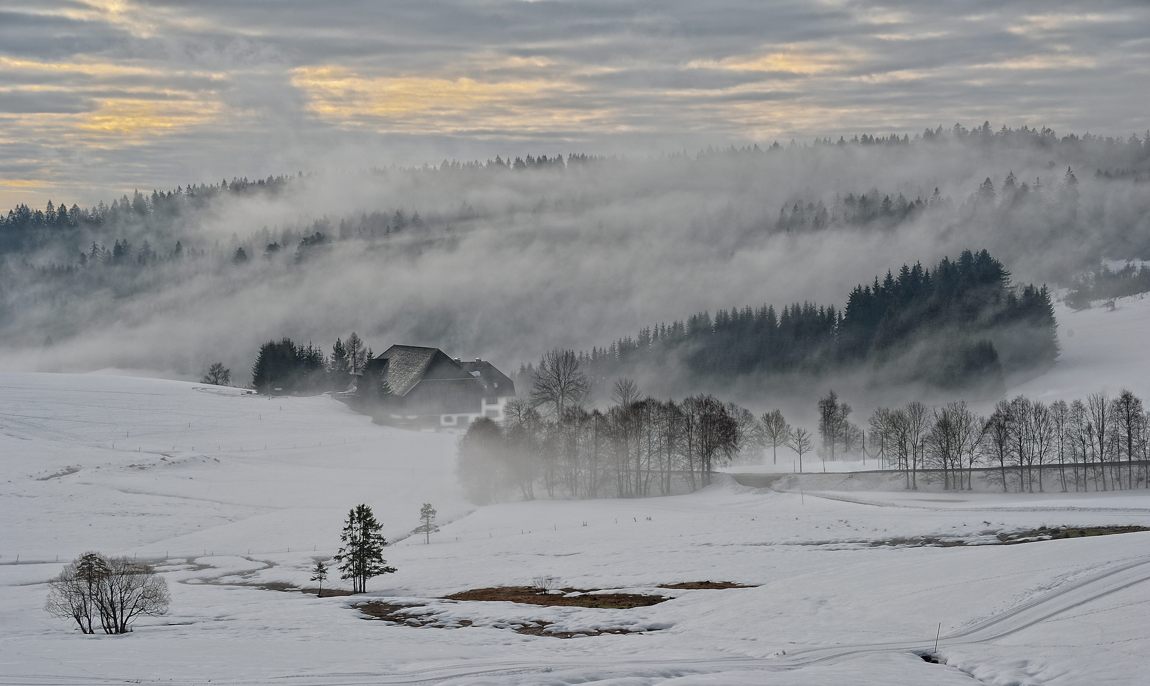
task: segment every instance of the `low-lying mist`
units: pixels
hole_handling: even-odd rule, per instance
[[[508,168],[461,165],[321,174],[290,179],[279,192],[244,195],[220,194],[204,209],[180,217],[176,235],[157,236],[132,223],[105,228],[104,245],[123,239],[137,251],[145,239],[162,260],[118,265],[73,263],[94,236],[45,243],[35,254],[7,255],[0,299],[1,367],[10,370],[87,370],[122,368],[193,379],[217,359],[233,369],[233,381],[244,384],[259,344],[282,335],[330,347],[335,338],[356,330],[378,353],[394,342],[440,347],[453,356],[486,358],[510,372],[551,348],[589,349],[657,321],[674,320],[700,310],[809,301],[839,306],[852,287],[907,262],[927,264],[965,249],[988,249],[1010,269],[1016,282],[1062,283],[1099,260],[1149,257],[1150,197],[1145,184],[1110,172],[1148,165],[1150,142],[1132,145],[987,143],[946,138],[927,142],[799,146]],[[780,209],[820,202],[833,210],[847,195],[924,201],[919,209],[897,220],[857,224],[829,221],[815,228],[782,229]],[[405,219],[403,229],[372,236],[339,227],[373,213],[392,218],[398,210]],[[1008,204],[1003,181],[1009,173],[1030,192],[1026,198]],[[313,250],[287,242],[314,229],[329,239]],[[979,186],[990,178],[996,194],[979,202]],[[280,252],[268,254],[267,244],[285,239]],[[177,235],[185,255],[170,258]],[[242,246],[247,261],[233,259]]]

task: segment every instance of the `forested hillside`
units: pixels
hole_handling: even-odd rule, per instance
[[[903,321],[940,298],[894,272],[892,287],[881,275],[894,264],[932,264],[972,247],[987,250],[1022,282],[1067,286],[1103,261],[1150,258],[1150,197],[1144,182],[1150,166],[1150,138],[1057,134],[1047,129],[992,129],[987,124],[877,137],[869,135],[634,159],[556,153],[480,161],[227,181],[137,193],[86,208],[65,200],[37,210],[22,204],[0,217],[0,337],[6,343],[5,365],[22,369],[147,368],[196,379],[209,361],[247,369],[254,349],[269,339],[330,340],[333,332],[356,330],[371,340],[435,346],[514,368],[555,347],[589,351],[653,321],[663,322],[688,370],[725,377],[759,371],[757,330],[772,330],[768,310],[744,305],[774,303],[777,334],[769,367],[809,370],[892,358]],[[965,343],[945,358],[965,360],[954,370],[926,360],[911,369],[948,385],[970,368],[994,367],[990,350]],[[707,325],[705,316],[672,324],[689,312],[710,312],[710,324],[728,351],[720,358],[685,340]],[[1004,369],[1016,365],[1004,334],[990,340]],[[1020,288],[1019,303],[1047,298]],[[663,340],[663,324],[649,336]],[[833,350],[824,341],[836,330]]]
[[[579,360],[598,388],[608,388],[613,378],[634,376],[660,392],[674,393],[708,384],[721,385],[750,377],[776,389],[782,376],[788,384],[797,376],[832,379],[834,373],[867,370],[875,382],[921,382],[942,388],[981,386],[996,389],[1006,374],[1049,366],[1059,354],[1056,327],[1050,293],[1045,287],[1012,285],[1007,269],[986,251],[965,251],[955,260],[944,258],[930,270],[915,262],[851,290],[844,308],[807,303],[787,305],[778,310],[772,305],[748,306],[694,314],[687,319],[655,324],[605,346],[580,353]],[[530,364],[519,371],[521,385],[534,373]]]

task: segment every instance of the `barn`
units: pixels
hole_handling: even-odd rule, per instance
[[[369,361],[359,382],[357,394],[376,418],[386,423],[430,427],[465,427],[478,417],[487,417],[497,421],[503,420],[505,403],[516,395],[513,381],[488,361],[477,359],[466,362],[449,356],[438,348],[407,345],[393,345],[380,355]]]

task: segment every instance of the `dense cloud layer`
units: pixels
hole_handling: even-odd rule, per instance
[[[126,190],[223,177],[489,156],[510,150],[615,152],[670,151],[719,144],[866,131],[916,130],[957,120],[1002,122],[1122,135],[1146,129],[1144,92],[1150,85],[1150,7],[1138,0],[929,3],[826,0],[819,2],[539,2],[454,0],[395,2],[289,0],[278,2],[99,0],[9,0],[0,12],[0,207],[20,201],[94,201]]]

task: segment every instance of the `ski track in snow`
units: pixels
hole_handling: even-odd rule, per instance
[[[663,658],[648,660],[615,661],[608,667],[601,666],[595,659],[552,661],[544,664],[527,661],[491,661],[480,666],[472,662],[437,667],[398,675],[384,673],[301,677],[307,683],[328,686],[345,686],[379,684],[424,684],[466,681],[479,677],[498,677],[508,684],[525,676],[545,677],[558,671],[594,667],[598,673],[611,673],[611,678],[639,677],[656,672],[664,679],[669,671],[681,674],[696,674],[740,670],[767,672],[789,671],[823,663],[839,661],[865,654],[894,652],[919,654],[934,651],[932,640],[908,640],[891,642],[855,644],[794,650],[783,656],[771,658],[749,658],[741,657],[686,659]],[[1091,602],[1150,580],[1150,553],[1133,560],[1111,566],[1106,570],[1031,599],[963,631],[942,635],[938,643],[942,648],[979,644],[1008,636]],[[84,677],[84,681],[62,677],[25,675],[17,677],[0,676],[0,684],[27,685],[83,683],[138,683],[135,679],[123,677]],[[212,680],[212,683],[239,685],[268,683],[262,680]],[[203,684],[202,680],[164,679],[163,684]],[[271,568],[272,562],[244,558],[255,564],[254,570]],[[291,677],[279,677],[275,683],[294,683]],[[231,572],[203,583],[222,583],[214,579],[237,575]]]

